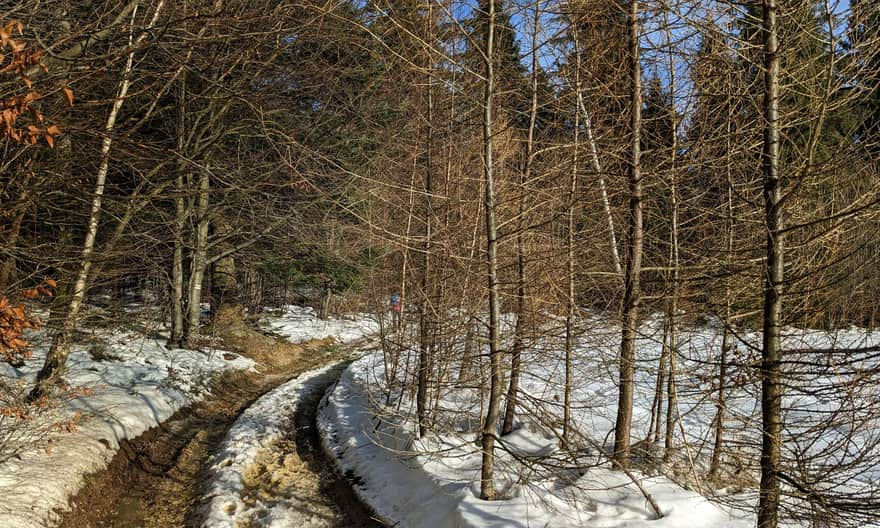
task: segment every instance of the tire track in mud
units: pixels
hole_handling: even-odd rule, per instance
[[[203,400],[180,410],[166,421],[132,440],[123,441],[107,468],[88,477],[84,486],[70,501],[71,510],[64,513],[60,526],[74,528],[126,528],[145,527],[168,528],[200,525],[199,508],[203,489],[204,467],[237,417],[263,394],[309,370],[350,359],[349,352],[324,340],[298,345],[277,343],[285,359],[271,364],[265,373],[243,372],[227,373],[212,384],[210,392]],[[322,392],[315,402],[303,405],[302,417],[298,406],[295,429],[286,441],[304,463],[318,488],[315,495],[325,502],[314,507],[328,508],[336,514],[329,517],[327,526],[383,526],[370,519],[369,512],[355,497],[344,479],[340,480],[323,458],[313,418]],[[300,436],[311,437],[301,441]]]

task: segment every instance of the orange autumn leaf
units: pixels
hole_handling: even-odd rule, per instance
[[[62,87],[62,91],[65,98],[66,99],[69,106],[73,106],[74,98],[74,94],[72,89],[66,86]]]

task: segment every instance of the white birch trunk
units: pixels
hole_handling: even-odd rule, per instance
[[[70,342],[78,314],[85,297],[101,213],[104,190],[110,162],[110,154],[117,117],[127,95],[134,61],[134,47],[146,37],[146,31],[134,40],[134,26],[139,4],[135,3],[132,13],[129,29],[129,46],[131,50],[128,55],[122,73],[122,78],[104,127],[105,136],[101,147],[99,164],[86,235],[80,257],[80,266],[69,299],[62,326],[54,335],[45,362],[37,377],[37,385],[31,395],[37,396],[45,392],[48,387],[57,381],[63,371],[69,352]],[[147,29],[154,25],[164,4],[164,0],[160,0]]]

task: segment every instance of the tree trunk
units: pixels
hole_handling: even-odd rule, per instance
[[[722,340],[720,359],[718,385],[718,391],[716,405],[716,414],[714,422],[714,438],[712,456],[710,464],[710,468],[707,476],[710,481],[715,480],[720,469],[723,444],[725,399],[726,395],[726,385],[725,381],[727,374],[726,369],[726,365],[730,343],[730,332],[727,325],[729,324],[729,317],[726,317]]]
[[[782,192],[779,171],[779,64],[777,33],[777,9],[776,0],[763,0],[764,82],[763,120],[764,132],[762,155],[762,169],[764,181],[764,200],[767,233],[763,317],[763,334],[761,370],[762,446],[760,461],[761,473],[757,522],[758,528],[776,528],[778,524],[778,513],[780,500],[781,418],[781,346],[780,337],[782,302],[781,298],[784,275],[784,241],[782,205],[780,201]]]
[[[677,394],[676,383],[676,357],[677,351],[675,331],[675,322],[674,317],[668,317],[666,324],[667,329],[666,334],[668,357],[667,388],[667,398],[665,432],[664,439],[664,452],[663,461],[669,463],[674,446],[673,437],[676,420],[675,411],[677,407],[676,398]]]
[[[511,352],[511,370],[501,434],[505,435],[512,432],[515,418],[521,366],[521,357],[524,346],[526,299],[526,260],[524,236],[526,207],[526,189],[531,176],[532,161],[534,150],[534,133],[537,116],[538,88],[538,31],[540,20],[540,3],[536,1],[532,31],[531,92],[530,109],[525,158],[520,176],[520,186],[517,207],[516,238],[517,269],[516,320],[514,340]]]
[[[731,291],[730,278],[728,275],[725,279],[725,310],[723,334],[719,362],[718,387],[713,450],[708,477],[710,481],[716,479],[721,465],[721,456],[723,447],[724,419],[726,403],[726,393],[727,365],[730,348],[731,330]],[[733,189],[730,162],[728,159],[727,168],[727,210],[728,214],[727,223],[728,234],[727,239],[727,274],[731,273],[732,267],[731,263],[734,247],[734,228]],[[731,124],[728,119],[727,128],[727,137],[729,138]]]
[[[327,320],[329,316],[330,305],[332,293],[332,287],[329,278],[325,277],[322,292],[318,317],[322,320]]]
[[[561,447],[567,450],[570,440],[572,376],[572,368],[574,340],[574,322],[576,306],[575,291],[575,206],[578,181],[579,159],[579,142],[580,112],[575,107],[574,116],[572,165],[568,193],[568,204],[566,234],[567,266],[567,289],[564,350],[564,386],[563,417]],[[575,106],[580,99],[581,88],[580,75],[580,57],[579,40],[575,29],[574,44],[576,48],[575,81]]]
[[[11,253],[18,241],[23,220],[27,209],[23,204],[27,192],[25,187],[22,191],[20,202],[21,209],[16,215],[9,230],[5,243],[6,249]],[[4,294],[11,283],[15,281],[16,261],[14,254],[10,253],[0,266],[0,295]]]
[[[625,277],[620,362],[618,407],[616,420],[613,459],[615,465],[626,469],[629,465],[630,453],[630,434],[632,417],[633,390],[635,363],[635,341],[637,336],[638,310],[640,299],[640,276],[643,240],[642,200],[640,150],[641,106],[642,97],[641,92],[640,44],[639,39],[640,30],[638,18],[639,10],[639,0],[631,0],[628,18],[629,34],[629,68],[631,77],[630,110],[631,147],[628,175],[630,194],[629,235],[628,254]]]
[[[490,376],[489,399],[481,437],[482,451],[480,496],[485,500],[496,500],[496,492],[494,481],[494,449],[502,386],[500,336],[500,303],[497,270],[497,235],[495,219],[495,201],[493,143],[494,54],[495,0],[488,0],[488,19],[485,52],[486,75],[485,80],[483,123],[484,170],[485,188],[485,213],[487,248],[487,272],[489,295],[489,334]]]
[[[432,302],[431,265],[433,205],[432,195],[434,191],[432,158],[433,140],[433,69],[428,65],[427,70],[427,123],[424,189],[425,193],[423,267],[422,282],[422,294],[420,314],[420,330],[418,368],[417,395],[416,401],[417,405],[418,434],[420,438],[427,432],[427,424],[428,374],[431,355],[433,351],[432,335],[434,318]],[[430,11],[427,23],[431,24]]]
[[[668,349],[667,415],[664,448],[664,461],[668,462],[671,458],[674,446],[673,436],[677,418],[676,358],[678,353],[677,330],[676,324],[678,308],[679,284],[679,211],[677,169],[678,136],[677,132],[678,122],[675,105],[676,83],[674,54],[672,50],[673,38],[669,17],[669,9],[664,9],[664,26],[669,53],[669,70],[671,99],[669,108],[672,134],[669,153],[669,194],[671,213],[670,246],[669,251],[669,266],[671,270],[671,291],[666,313]]]
[[[184,334],[184,300],[184,231],[188,215],[185,200],[185,164],[184,157],[186,129],[186,71],[181,73],[178,101],[178,133],[177,143],[179,160],[176,169],[176,183],[174,237],[174,249],[172,265],[172,305],[171,328],[169,344],[175,347],[181,346]]]
[[[104,130],[105,134],[100,153],[101,161],[98,169],[87,229],[80,257],[79,269],[68,302],[65,316],[60,329],[55,332],[43,366],[37,375],[37,383],[31,393],[31,397],[38,397],[46,392],[50,386],[57,382],[65,366],[78,313],[85,296],[100,219],[104,190],[110,162],[110,154],[117,117],[128,92],[134,59],[134,50],[128,54],[123,70],[121,81],[106,121]],[[132,49],[135,43],[134,34],[135,17],[138,9],[137,3],[133,8],[129,29],[129,45]],[[157,5],[149,27],[155,23],[165,1],[160,1]],[[145,37],[145,32],[137,40],[137,44]]]
[[[229,252],[232,243],[228,240],[224,243],[220,243],[220,252],[225,255],[212,264],[211,269],[212,273],[211,282],[212,313],[217,317],[224,311],[232,313],[236,317],[240,317],[242,312],[242,302],[237,279],[234,252]],[[222,215],[218,215],[213,223],[214,233],[218,240],[228,239],[232,232],[232,228]],[[328,282],[325,288],[325,304],[329,304],[329,297],[332,290],[332,282]]]
[[[406,287],[408,282],[407,277],[411,242],[412,226],[414,216],[415,202],[415,185],[417,169],[417,164],[414,160],[410,179],[409,192],[409,202],[407,216],[405,235],[405,241],[402,259],[400,281],[400,315],[398,315],[398,324],[394,331],[399,333],[404,327],[402,318],[408,293]],[[392,313],[392,322],[395,315]]]
[[[31,179],[32,172],[25,170],[21,185],[21,189],[15,206],[18,210],[8,231],[5,242],[6,249],[9,253],[7,257],[0,265],[0,295],[3,295],[9,287],[11,283],[15,281],[16,269],[16,260],[13,251],[18,242],[22,223],[29,208],[26,203],[28,200],[28,185]]]
[[[506,398],[506,403],[504,417],[502,425],[501,434],[504,435],[510,434],[513,430],[516,413],[519,383],[521,368],[521,359],[523,347],[523,340],[524,324],[522,312],[518,313],[514,331],[515,333],[514,341],[511,353],[511,361],[510,376]],[[520,300],[524,295],[521,296],[522,289],[518,285],[517,292],[518,310]]]
[[[187,305],[188,311],[188,318],[185,331],[185,344],[189,347],[195,347],[199,329],[199,323],[203,282],[207,261],[207,247],[210,223],[208,213],[210,193],[210,176],[208,168],[203,168],[199,176],[199,186],[198,201],[196,209],[197,226],[189,280]]]
[[[661,346],[661,355],[659,361],[658,370],[655,382],[655,392],[652,404],[652,411],[648,435],[648,443],[655,444],[659,442],[660,432],[662,426],[664,385],[664,380],[666,380],[666,365],[668,361],[668,342],[664,339]],[[652,444],[651,448],[655,447]]]
[[[594,138],[590,116],[583,101],[582,93],[578,90],[578,103],[583,119],[585,132],[587,141],[590,147],[590,152],[593,169],[598,176],[598,180],[603,207],[604,212],[609,229],[610,247],[614,267],[617,274],[621,275],[623,271],[619,252],[614,221],[601,164],[598,154],[598,149]]]
[[[475,361],[474,346],[474,325],[473,316],[469,314],[466,317],[466,323],[463,352],[458,378],[460,384],[470,384],[473,369]]]

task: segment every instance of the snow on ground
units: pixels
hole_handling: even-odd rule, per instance
[[[482,418],[484,397],[477,388],[443,387],[433,403],[441,412],[440,433],[417,441],[412,433],[412,397],[392,384],[391,398],[385,391],[385,360],[380,353],[370,354],[347,369],[322,406],[319,423],[325,448],[341,466],[359,477],[356,491],[387,521],[402,527],[495,527],[594,526],[600,528],[752,527],[754,517],[716,504],[664,477],[636,475],[665,515],[657,520],[639,490],[623,474],[609,470],[604,454],[616,411],[615,362],[620,329],[597,316],[587,316],[581,321],[574,364],[573,427],[594,445],[582,445],[579,471],[558,447],[562,371],[559,339],[543,337],[529,345],[521,386],[523,414],[537,418],[521,420],[497,451],[496,481],[504,500],[489,502],[478,500],[480,456],[473,431]],[[59,422],[80,410],[85,416],[74,433],[53,433],[47,446],[37,445],[0,465],[0,526],[28,527],[49,525],[83,481],[83,476],[105,466],[123,438],[133,438],[202,395],[211,376],[224,370],[251,368],[251,361],[231,353],[166,350],[161,336],[120,330],[94,332],[91,346],[74,346],[67,377],[72,385],[93,388],[96,393],[70,401],[52,419]],[[209,526],[229,526],[248,514],[274,526],[310,526],[293,496],[269,501],[247,497],[242,478],[255,460],[279,439],[296,410],[296,400],[310,390],[304,375],[267,396],[236,421],[214,463]],[[679,332],[679,351],[691,371],[679,381],[681,428],[693,447],[698,472],[704,473],[715,405],[705,397],[721,338],[718,325],[712,323]],[[287,306],[281,317],[264,319],[264,325],[294,341],[326,337],[349,341],[375,332],[378,325],[366,316],[320,321],[312,309]],[[656,373],[649,368],[659,357],[661,321],[652,317],[641,327],[634,409],[633,439],[646,437]],[[785,329],[785,348],[872,346],[880,342],[880,336],[856,328],[837,333]],[[729,423],[738,440],[746,438],[758,416],[754,380],[746,380],[728,394]],[[805,392],[785,395],[798,427],[808,427],[811,410],[834,409],[838,402]],[[0,363],[0,382],[30,384],[45,356],[46,346],[35,346],[35,356],[20,371]],[[736,361],[743,365],[755,357],[749,346],[761,342],[759,333],[740,332]],[[831,354],[828,368],[812,376],[811,383],[832,383],[839,377]],[[855,476],[849,484],[857,487],[880,479],[876,466]],[[751,504],[755,495],[737,491],[739,504]],[[398,376],[405,375],[412,358],[404,358]],[[814,445],[836,445],[833,435]],[[733,367],[732,378],[749,371]],[[307,376],[326,376],[328,371],[318,370]],[[877,434],[867,427],[856,434]]]
[[[355,488],[356,493],[389,525],[442,528],[459,526],[455,518],[458,505],[466,495],[467,481],[445,483],[437,481],[414,460],[404,455],[412,450],[412,436],[392,426],[377,428],[376,410],[371,399],[368,387],[376,356],[369,355],[351,365],[342,375],[334,389],[326,395],[318,417],[318,424],[323,444],[331,459],[336,459],[343,472],[351,472],[363,479],[363,484]]]
[[[252,525],[257,522],[260,526],[280,528],[289,527],[294,528],[321,527],[327,524],[322,516],[310,515],[309,509],[302,506],[300,497],[283,493],[266,500],[258,496],[245,500],[248,471],[256,465],[260,456],[273,451],[275,445],[290,431],[294,429],[294,418],[301,398],[314,393],[338,375],[339,366],[330,365],[304,373],[266,394],[240,416],[229,430],[218,452],[213,456],[209,466],[209,482],[203,527],[219,528]],[[280,462],[281,467],[295,464],[285,460]],[[296,468],[288,468],[289,473],[296,474]]]
[[[405,527],[461,528],[466,527],[494,528],[565,527],[591,526],[599,528],[628,527],[692,528],[697,525],[721,528],[744,528],[753,526],[754,520],[736,517],[694,492],[686,490],[661,477],[643,479],[641,483],[660,505],[665,517],[657,521],[639,490],[623,474],[604,467],[592,468],[583,476],[568,482],[556,475],[514,475],[506,470],[514,465],[513,457],[499,449],[499,475],[509,499],[490,502],[479,500],[480,454],[473,435],[463,438],[447,437],[420,442],[401,425],[387,422],[379,423],[370,386],[382,367],[378,355],[370,355],[351,365],[327,399],[318,420],[326,449],[339,460],[343,471],[351,471],[364,480],[357,493],[390,525]],[[556,450],[556,440],[541,432],[522,428],[506,439],[507,449],[520,455],[546,455]],[[529,478],[530,485],[522,486],[517,477]]]
[[[263,321],[265,327],[283,336],[293,342],[331,337],[341,342],[350,341],[377,332],[379,328],[378,323],[368,315],[360,314],[343,318],[329,318],[325,320],[318,319],[314,308],[288,305],[283,308],[282,316],[268,318]]]
[[[616,359],[620,329],[596,315],[583,318],[574,360],[573,427],[587,443],[579,446],[579,471],[559,446],[563,373],[560,341],[544,338],[531,344],[520,386],[524,419],[496,452],[496,483],[505,500],[489,502],[479,500],[480,454],[473,431],[482,418],[484,394],[448,384],[431,397],[440,411],[442,433],[416,440],[412,395],[395,389],[388,398],[385,366],[391,363],[378,352],[353,364],[343,375],[318,418],[326,449],[338,460],[342,471],[351,471],[363,480],[357,491],[389,524],[404,527],[494,527],[593,526],[601,528],[693,527],[742,528],[754,526],[754,516],[749,511],[756,498],[745,476],[724,502],[738,506],[736,511],[713,502],[661,476],[636,475],[647,492],[655,498],[665,517],[657,520],[641,493],[624,474],[611,471],[606,460],[616,412]],[[720,325],[711,323],[679,332],[678,347],[690,370],[678,380],[682,427],[675,432],[677,443],[686,433],[699,474],[705,474],[716,405],[705,396],[721,341]],[[641,327],[634,408],[633,441],[647,436],[657,371],[649,370],[660,354],[662,321],[652,317]],[[785,349],[872,346],[880,341],[880,336],[858,329],[832,333],[786,328],[784,342]],[[833,381],[836,367],[832,364],[824,371],[803,378],[804,392],[789,391],[785,398],[794,427],[806,428],[835,403],[810,396],[809,387]],[[743,381],[728,394],[730,436],[755,442],[759,409],[755,403],[755,379]],[[755,352],[747,347],[761,342],[759,333],[742,332],[737,336],[740,365],[751,360]],[[878,476],[877,466],[852,477],[849,486],[871,486]],[[700,480],[681,473],[686,464],[671,468],[675,477],[700,487]],[[826,431],[826,445],[847,432]],[[874,435],[879,430],[868,427],[855,434]],[[752,369],[732,369],[731,376],[743,375]],[[811,442],[807,434],[791,441]],[[400,359],[409,366],[413,358]],[[448,370],[458,372],[458,364]]]
[[[68,500],[82,485],[84,476],[104,468],[118,448],[121,440],[133,438],[171,416],[178,409],[202,397],[207,389],[207,384],[214,375],[227,370],[252,368],[253,361],[236,354],[216,350],[207,352],[165,348],[165,339],[158,335],[148,337],[136,332],[124,330],[95,330],[90,345],[77,344],[72,347],[65,378],[71,385],[91,389],[95,393],[67,401],[50,416],[53,423],[68,420],[78,411],[83,416],[74,432],[52,432],[43,442],[37,441],[18,455],[0,464],[0,526],[20,528],[41,527],[53,524],[60,516],[54,511],[66,509]],[[30,387],[45,357],[47,345],[35,345],[34,355],[22,369],[0,363],[0,382],[8,386]],[[37,335],[31,337],[32,343],[46,336]],[[0,426],[8,428],[8,422],[0,422]]]

